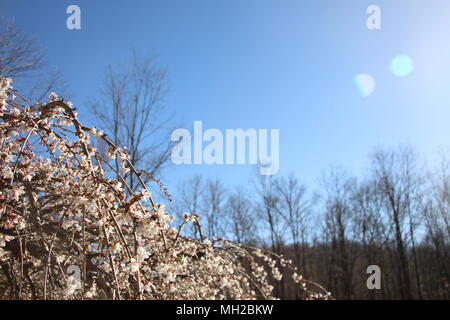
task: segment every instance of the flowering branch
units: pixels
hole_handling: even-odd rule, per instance
[[[71,103],[52,94],[45,105],[32,105],[24,98],[25,106],[15,100],[16,92],[12,90],[9,79],[0,79],[0,298],[29,299],[273,299],[273,283],[281,279],[277,264],[286,265],[283,258],[258,249],[222,240],[212,243],[204,239],[197,214],[187,215],[179,230],[171,226],[172,218],[163,205],[155,202],[148,187],[140,176],[147,172],[134,168],[125,149],[117,146],[100,130],[82,125]],[[319,286],[319,293],[306,287],[307,282],[297,276],[296,281],[307,298],[329,298],[328,293]],[[201,235],[200,241],[183,236],[182,231],[187,223],[194,223]],[[96,150],[90,139],[100,139],[108,145],[108,159]],[[140,191],[133,191],[126,181],[124,174],[134,175],[141,186]],[[168,196],[168,192],[158,179],[151,177]],[[112,158],[119,164],[118,171],[110,162]],[[81,272],[70,274],[68,270],[77,270]]]

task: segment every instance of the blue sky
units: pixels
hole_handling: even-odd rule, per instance
[[[378,0],[328,1],[272,0],[176,0],[115,0],[53,1],[1,0],[0,15],[14,18],[17,25],[48,49],[48,61],[62,69],[83,119],[91,119],[90,111],[83,104],[98,93],[105,65],[128,61],[132,48],[142,53],[152,51],[157,53],[159,63],[169,69],[171,88],[166,102],[176,113],[176,120],[190,129],[194,120],[202,120],[204,128],[249,128],[280,129],[280,174],[294,173],[307,183],[313,183],[328,166],[339,164],[355,173],[363,172],[368,163],[367,156],[377,146],[395,146],[401,143],[410,143],[431,162],[439,150],[449,148],[450,120],[450,2],[437,0],[432,2],[413,0],[382,1]],[[250,165],[218,166],[174,166],[164,173],[165,180],[173,192],[177,181],[195,174],[220,178],[230,185],[245,184],[253,171]],[[391,60],[404,53],[414,61],[414,71],[406,77],[398,77],[390,71]],[[362,97],[354,83],[354,77],[361,73],[370,74],[376,81],[376,90],[368,97]],[[72,4],[80,5],[82,14],[82,30],[75,31],[66,29],[66,7]],[[381,8],[382,30],[368,30],[366,26],[366,8],[373,3]]]

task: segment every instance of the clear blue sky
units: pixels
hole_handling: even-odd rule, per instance
[[[194,120],[202,120],[205,128],[280,128],[280,174],[293,172],[306,182],[313,182],[327,166],[339,164],[356,173],[361,172],[367,164],[367,156],[375,146],[395,146],[400,143],[410,143],[429,159],[440,150],[449,146],[450,126],[450,1],[400,0],[395,1],[271,0],[138,0],[108,0],[58,1],[0,0],[1,16],[13,16],[19,27],[39,40],[48,50],[48,59],[53,65],[61,67],[74,95],[74,100],[84,119],[90,119],[90,112],[82,104],[100,88],[102,73],[107,64],[126,61],[133,47],[140,52],[155,51],[159,57],[159,63],[170,70],[170,90],[167,102],[177,114],[177,121],[182,121],[190,129]],[[165,175],[171,190],[178,179],[197,173],[222,179],[230,185],[245,184],[252,170],[251,166],[208,166],[173,166]],[[390,70],[391,60],[401,54],[408,54],[414,60],[414,71],[406,77],[397,77]],[[80,5],[82,12],[82,31],[71,31],[66,28],[66,7],[71,4]],[[361,96],[354,83],[354,77],[361,73],[370,74],[376,81],[376,90],[368,97]],[[382,30],[368,30],[366,26],[366,8],[373,3],[381,7]]]

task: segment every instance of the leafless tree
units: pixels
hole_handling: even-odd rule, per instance
[[[175,195],[175,201],[169,205],[174,213],[183,220],[182,215],[187,212],[190,215],[195,214],[201,216],[201,208],[204,189],[204,182],[200,174],[193,177],[182,182],[178,186],[177,191]],[[194,227],[188,226],[183,230],[191,236],[197,239],[199,239],[198,229]]]
[[[368,263],[373,264],[376,258],[376,246],[383,246],[384,232],[384,226],[381,215],[380,216],[382,203],[378,193],[376,192],[374,184],[369,181],[360,184],[356,190],[353,198],[354,222],[355,234],[359,235],[359,239],[363,246]]]
[[[408,239],[411,243],[413,258],[413,264],[416,276],[416,283],[419,296],[420,296],[420,279],[418,275],[417,257],[415,251],[415,230],[417,226],[414,215],[417,205],[417,201],[420,197],[420,192],[419,188],[421,183],[417,175],[418,167],[417,160],[417,156],[413,150],[407,146],[402,146],[398,151],[382,150],[377,150],[372,156],[372,166],[373,174],[378,185],[378,190],[383,199],[386,216],[390,218],[390,223],[393,228],[393,232],[398,262],[398,278],[401,290],[402,297],[406,299],[412,298],[412,287],[409,269],[410,263],[407,250]]]
[[[257,220],[253,211],[252,202],[243,190],[239,188],[239,189],[230,194],[225,205],[225,211],[227,215],[227,219],[228,233],[231,237],[231,239],[240,243],[250,243],[255,241],[257,234],[256,227],[257,229]]]
[[[64,92],[66,88],[65,82],[62,78],[61,73],[58,69],[50,70],[48,64],[45,60],[45,50],[32,38],[25,34],[15,26],[13,22],[0,17],[0,78],[4,77],[13,78],[17,83],[16,88],[25,93],[28,98],[37,101],[43,101],[46,97],[52,91]]]
[[[286,238],[285,223],[280,213],[280,197],[276,187],[276,178],[272,176],[262,176],[257,174],[255,181],[255,210],[257,215],[260,220],[260,227],[263,238],[262,243],[267,243],[264,238],[269,237],[269,241],[270,249],[274,252],[282,255]],[[281,282],[276,285],[274,289],[277,295],[285,295],[285,279],[283,278]]]
[[[213,239],[219,236],[224,234],[225,230],[225,225],[224,223],[226,219],[222,219],[221,215],[223,215],[225,210],[224,206],[226,199],[226,191],[219,180],[215,179],[211,179],[206,182],[205,188],[203,193],[201,217],[204,222],[205,229],[207,233],[208,238]]]
[[[423,205],[421,210],[426,230],[426,242],[430,243],[434,250],[434,254],[432,258],[427,260],[435,261],[434,265],[428,265],[427,271],[428,278],[432,278],[435,283],[435,287],[440,293],[438,297],[446,299],[450,297],[449,283],[450,275],[450,252],[449,248],[450,240],[450,221],[449,217],[450,207],[450,163],[444,155],[437,171],[430,179],[432,183],[429,190],[430,197],[426,197],[426,202],[422,202]],[[434,290],[433,286],[428,285],[430,293]],[[435,275],[430,271],[435,268]]]
[[[284,222],[280,214],[280,199],[276,187],[276,178],[269,176],[257,176],[256,183],[256,200],[255,209],[262,222],[262,233],[267,232],[270,238],[270,242],[271,250],[280,254],[285,239]]]
[[[324,222],[325,232],[328,236],[332,247],[331,268],[329,272],[329,276],[330,286],[333,282],[336,289],[342,291],[342,295],[348,299],[352,298],[353,294],[353,272],[355,264],[356,254],[354,243],[354,237],[352,224],[353,220],[352,199],[356,184],[356,179],[350,176],[343,170],[339,168],[332,168],[323,175],[322,182],[324,190],[324,211],[325,209]]]
[[[311,199],[307,198],[307,187],[299,182],[297,178],[292,174],[285,178],[280,178],[276,180],[276,192],[278,193],[280,200],[280,205],[276,207],[280,215],[283,219],[290,234],[290,241],[293,245],[296,263],[302,266],[303,274],[307,274],[306,267],[307,263],[306,259],[307,234],[307,230],[309,226]]]
[[[170,158],[170,135],[169,121],[173,115],[169,114],[164,101],[167,90],[167,73],[165,69],[157,66],[155,57],[151,55],[140,57],[137,53],[133,53],[131,63],[124,69],[117,66],[109,66],[105,73],[102,95],[98,100],[89,103],[95,115],[102,123],[108,134],[116,145],[127,146],[131,163],[149,173],[151,175],[143,175],[142,179],[147,183],[154,175],[159,174]],[[133,190],[139,184],[133,176],[129,174],[128,181]],[[118,161],[116,161],[116,169],[119,169]]]

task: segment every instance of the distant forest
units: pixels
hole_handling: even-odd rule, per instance
[[[264,177],[258,175],[250,186],[228,191],[219,180],[204,180],[200,175],[184,182],[180,187],[173,205],[174,213],[194,212],[200,215],[206,237],[213,240],[224,235],[232,240],[262,247],[283,255],[292,260],[305,278],[321,284],[337,299],[449,299],[450,251],[450,163],[444,155],[441,162],[431,170],[411,146],[401,146],[396,149],[377,149],[370,157],[370,167],[363,178],[352,177],[343,168],[333,168],[324,173],[320,180],[320,190],[311,190],[295,175]],[[286,272],[280,284],[274,284],[276,295],[283,299],[299,299],[298,290],[294,290],[290,275]],[[381,271],[381,289],[369,290],[366,283],[370,275],[366,271],[369,265],[378,265]],[[193,229],[190,236],[199,237]]]

